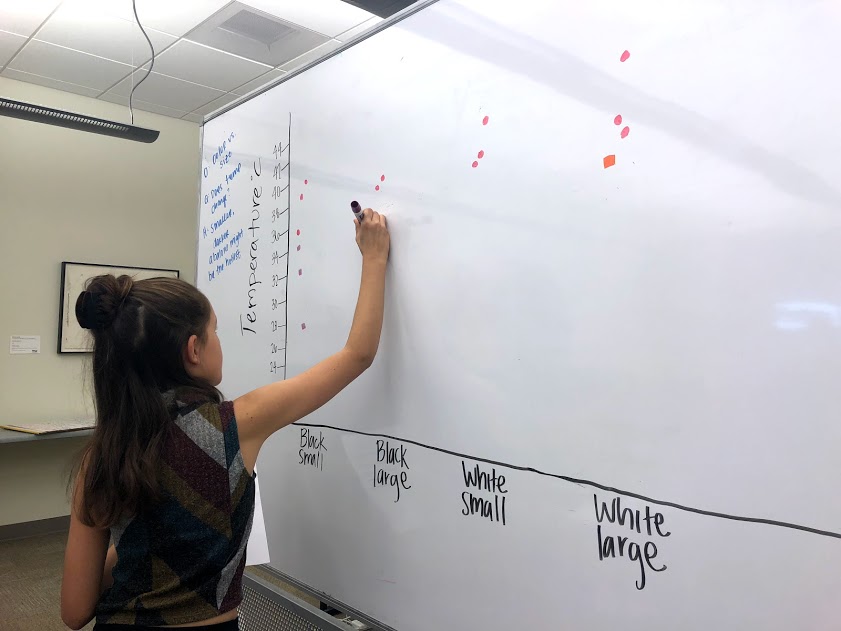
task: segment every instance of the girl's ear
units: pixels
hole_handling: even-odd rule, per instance
[[[197,366],[200,364],[199,345],[199,341],[197,335],[191,335],[187,342],[184,352],[184,361],[187,366]]]

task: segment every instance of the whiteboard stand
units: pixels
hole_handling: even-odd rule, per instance
[[[267,582],[253,575],[243,574],[243,600],[239,610],[239,623],[242,631],[346,631],[351,628],[290,594],[286,593]]]
[[[261,565],[261,569],[280,580],[334,608],[366,624],[374,631],[398,631],[392,627],[383,624],[370,618],[363,613],[348,605],[322,592],[317,591],[310,586],[301,582],[294,578],[279,571],[270,565]],[[340,626],[339,628],[347,629],[349,627],[344,627]],[[243,631],[251,631],[244,627]]]

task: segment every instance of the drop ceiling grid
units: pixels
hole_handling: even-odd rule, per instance
[[[329,52],[354,36],[376,25],[382,19],[339,0],[245,0],[238,3],[225,0],[178,0],[179,9],[197,9],[193,15],[178,13],[174,28],[161,19],[141,20],[156,48],[153,75],[134,93],[136,108],[197,122],[205,115],[282,76],[287,72]],[[0,75],[90,96],[95,93],[99,99],[126,105],[131,85],[145,76],[150,58],[147,43],[134,22],[127,19],[131,14],[131,0],[30,0],[39,16],[26,15],[22,8],[0,7],[0,35],[10,23],[17,31],[4,38],[13,44],[19,39],[24,43],[6,60],[0,57]],[[277,19],[305,33],[312,33],[318,44],[275,67],[191,40],[190,35],[220,12],[233,10],[235,4]],[[160,7],[177,0],[144,0]],[[314,1],[321,13],[313,12]]]

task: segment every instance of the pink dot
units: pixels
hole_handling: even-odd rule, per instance
[[[486,115],[483,119],[482,123],[483,125],[487,125],[489,121],[489,117],[487,116]]]
[[[301,329],[304,330],[306,330],[306,324],[304,323],[301,324]]]
[[[375,188],[376,191],[379,191],[380,190],[380,186],[378,185],[376,185]]]
[[[296,232],[297,236],[300,236],[301,235],[301,231],[299,228]]]
[[[306,185],[308,184],[308,180],[306,178],[304,181],[305,186]]]
[[[479,161],[475,161],[472,163],[472,167],[475,168],[477,167],[479,163],[477,162]]]
[[[301,249],[301,245],[298,245],[297,247],[297,251],[300,251]]]
[[[621,131],[620,135],[623,139],[628,136],[629,132],[629,127],[627,126],[625,126]]]
[[[477,157],[480,159],[484,157],[484,151],[482,150],[481,149],[478,153]]]
[[[301,276],[302,276],[302,269],[299,269],[298,271],[298,275]]]
[[[617,115],[614,120],[614,124],[616,125],[620,125],[622,122],[622,117],[621,115]]]
[[[381,181],[384,181],[385,179],[385,175],[381,175]]]
[[[619,61],[624,62],[630,57],[630,55],[629,51],[625,50],[622,54]]]
[[[300,196],[300,200],[303,200],[304,199],[304,195],[302,193]]]

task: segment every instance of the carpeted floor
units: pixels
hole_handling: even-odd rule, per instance
[[[67,631],[60,617],[60,590],[66,533],[57,533],[30,538],[0,542],[0,631]],[[318,601],[290,587],[257,567],[246,570],[318,607]],[[91,623],[85,630],[94,628]]]

